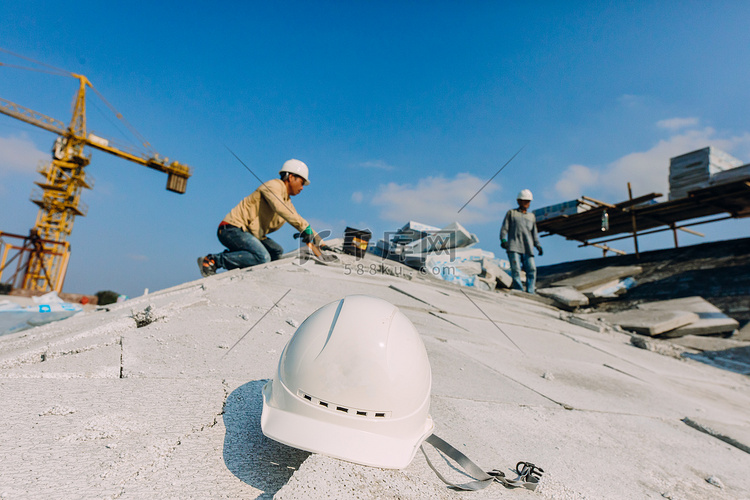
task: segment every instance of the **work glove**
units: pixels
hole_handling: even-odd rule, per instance
[[[507,250],[509,246],[507,240],[501,240],[501,248],[505,249]]]
[[[543,255],[543,250],[541,246],[542,245],[537,245],[536,248],[538,252],[538,255],[541,256]]]
[[[304,243],[312,243],[314,239],[314,234],[310,225],[308,225],[305,229],[305,230],[300,233],[300,237]]]

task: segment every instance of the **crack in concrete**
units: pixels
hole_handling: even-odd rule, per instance
[[[581,340],[569,334],[562,332],[557,332],[561,335],[575,342],[593,349],[608,355],[620,361],[622,361],[649,372],[656,373],[652,370],[644,367],[636,363],[629,360],[616,355],[612,353]]]
[[[557,405],[567,410],[574,410],[575,408],[568,404],[556,400],[515,379],[501,372],[481,361],[463,352],[448,344],[450,348],[463,355],[466,356],[502,377],[507,379],[531,391]]]
[[[709,426],[696,421],[688,417],[684,417],[681,421],[692,428],[707,434],[722,441],[743,451],[750,454],[750,447],[737,440],[714,429]]]
[[[111,342],[100,343],[79,348],[57,351],[50,351],[48,346],[30,351],[24,353],[18,357],[3,361],[0,366],[0,370],[5,370],[27,365],[39,364],[50,360],[67,356],[71,356],[115,345],[121,342],[117,339],[112,339]]]
[[[124,358],[123,336],[121,335],[119,339],[120,349],[120,360],[119,377],[120,379],[124,378],[124,362],[123,358]]]
[[[228,384],[226,379],[222,379],[222,387],[224,392],[224,396],[220,412],[215,414],[211,423],[205,423],[192,428],[182,435],[177,437],[173,445],[167,445],[166,450],[149,463],[141,466],[128,478],[124,480],[120,487],[120,492],[111,497],[112,500],[116,500],[122,497],[125,492],[127,484],[150,471],[153,473],[168,467],[175,452],[182,443],[193,435],[215,427],[219,422],[220,417],[224,416],[227,400],[230,394]]]

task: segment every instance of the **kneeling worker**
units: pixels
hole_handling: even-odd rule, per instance
[[[281,178],[266,182],[250,195],[245,198],[227,214],[219,225],[217,232],[218,240],[228,249],[223,252],[198,258],[198,264],[203,277],[215,274],[217,269],[223,268],[228,270],[248,267],[276,260],[283,254],[283,248],[266,235],[278,230],[286,221],[300,231],[303,241],[319,246],[322,240],[312,229],[306,220],[299,215],[291,202],[290,197],[298,195],[309,182],[308,168],[306,164],[296,159],[290,159],[284,163],[279,173]]]

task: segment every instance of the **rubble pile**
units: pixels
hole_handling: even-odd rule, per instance
[[[477,247],[479,240],[476,235],[469,232],[460,223],[455,222],[441,228],[410,220],[404,226],[380,240],[367,250],[377,256],[401,262],[408,266],[444,280],[464,286],[474,287],[485,290],[493,290],[497,288],[509,288],[511,284],[508,261],[496,258],[494,253]]]

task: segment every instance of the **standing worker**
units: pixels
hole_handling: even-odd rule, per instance
[[[264,183],[250,195],[245,198],[228,213],[219,225],[217,232],[218,239],[227,249],[220,253],[197,258],[201,274],[204,277],[216,274],[217,269],[223,268],[228,270],[248,267],[276,260],[283,254],[283,248],[266,235],[276,231],[287,221],[300,232],[300,236],[305,243],[312,243],[319,247],[322,240],[312,229],[306,220],[299,215],[291,202],[290,197],[298,195],[309,182],[308,166],[300,160],[290,159],[284,163],[279,173],[280,177]]]
[[[526,274],[526,292],[535,294],[536,268],[532,246],[537,249],[539,256],[544,255],[539,239],[535,215],[528,210],[533,197],[530,189],[524,189],[517,194],[518,208],[509,210],[506,215],[500,233],[501,247],[507,251],[511,269],[512,281],[512,289],[523,290],[520,273],[522,267]]]

